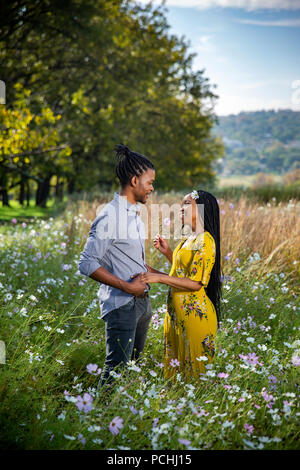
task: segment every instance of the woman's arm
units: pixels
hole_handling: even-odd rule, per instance
[[[188,278],[179,278],[172,276],[167,275],[169,276],[163,276],[161,277],[159,282],[163,284],[166,284],[172,287],[178,288],[185,291],[196,291],[200,290],[203,285],[202,283],[198,281],[194,281]]]
[[[166,257],[171,264],[172,264],[173,260],[173,251],[169,248],[165,254]]]
[[[200,281],[195,281],[188,278],[179,278],[160,273],[153,273],[141,273],[141,280],[147,283],[159,283],[166,284],[172,287],[180,289],[184,291],[196,291],[200,290],[203,285]]]
[[[159,271],[152,267],[146,263],[145,264],[149,272],[152,273],[158,274],[167,275],[166,273]]]

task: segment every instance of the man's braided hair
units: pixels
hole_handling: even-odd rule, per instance
[[[127,146],[123,144],[117,144],[114,149],[116,152],[116,157],[118,161],[115,169],[116,175],[120,181],[121,187],[125,187],[130,181],[133,176],[139,177],[143,173],[149,169],[155,169],[153,163],[145,156],[139,153],[133,151]]]

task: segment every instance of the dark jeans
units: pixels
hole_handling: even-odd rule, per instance
[[[113,381],[110,372],[117,366],[126,364],[130,360],[138,360],[144,348],[147,333],[152,315],[151,303],[149,297],[144,298],[133,297],[128,303],[120,307],[109,312],[103,319],[105,322],[106,348],[106,357],[104,367],[98,384],[98,388],[105,384],[109,384]]]

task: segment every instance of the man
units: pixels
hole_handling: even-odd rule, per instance
[[[132,151],[126,145],[120,144],[115,147],[116,155],[119,160],[116,167],[116,174],[120,182],[120,191],[114,193],[114,199],[105,205],[93,222],[83,251],[80,256],[79,271],[84,274],[101,283],[98,293],[101,311],[101,317],[105,322],[106,350],[106,357],[104,367],[97,388],[112,382],[112,377],[109,373],[117,366],[126,364],[129,360],[138,359],[144,348],[146,337],[152,314],[150,301],[147,291],[149,287],[136,273],[149,271],[158,272],[145,263],[145,230],[144,225],[138,213],[140,207],[138,203],[145,204],[150,194],[154,190],[155,170],[151,161],[145,156]]]

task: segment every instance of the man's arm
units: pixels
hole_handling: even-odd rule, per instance
[[[89,277],[94,280],[117,288],[131,294],[138,296],[144,293],[147,286],[145,282],[140,279],[136,279],[131,282],[125,281],[112,274],[101,265],[101,261],[105,254],[111,246],[113,238],[103,235],[106,233],[104,229],[110,224],[115,224],[116,222],[113,216],[109,218],[107,213],[105,211],[98,219],[93,222],[90,232],[83,251],[81,253],[78,268],[80,273]],[[111,229],[109,233],[114,233]],[[98,234],[102,234],[101,239]]]
[[[138,278],[130,282],[125,281],[110,273],[103,267],[99,267],[97,270],[92,273],[89,277],[97,281],[111,286],[121,290],[127,293],[132,294],[137,296],[143,294],[146,288],[146,283],[142,281]]]
[[[78,265],[78,269],[80,273],[88,277],[100,267],[101,267],[101,261],[107,251],[110,247],[112,243],[112,238],[103,235],[100,239],[97,233],[98,229],[101,231],[103,229],[107,226],[109,222],[108,218],[108,214],[104,212],[103,214],[99,215],[99,218],[95,219],[91,226],[90,231],[83,250],[80,255],[80,259]],[[111,223],[114,223],[113,219]]]

